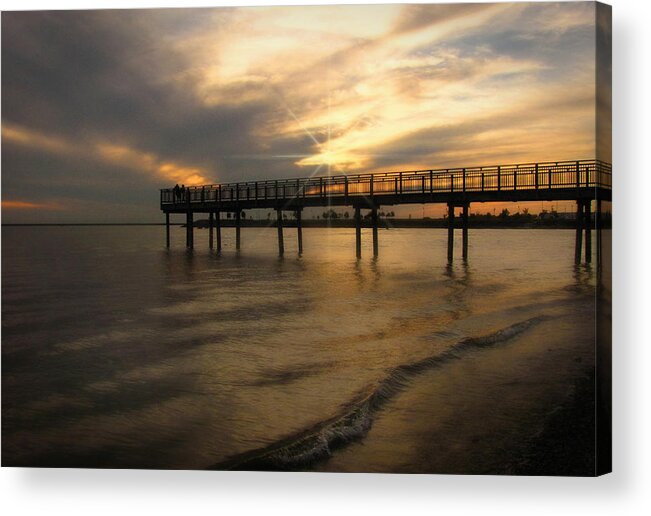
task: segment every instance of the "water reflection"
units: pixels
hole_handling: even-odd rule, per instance
[[[331,417],[382,381],[390,370],[441,353],[462,339],[492,332],[541,314],[580,311],[584,322],[590,315],[589,297],[567,289],[567,284],[592,289],[595,279],[592,267],[572,268],[573,232],[538,230],[534,232],[484,230],[473,235],[473,254],[469,262],[446,265],[446,230],[398,229],[380,232],[380,256],[372,257],[371,238],[363,238],[363,259],[356,260],[354,233],[347,229],[304,228],[305,251],[298,257],[296,239],[287,239],[285,257],[278,258],[275,228],[243,229],[243,250],[234,250],[234,234],[224,231],[222,253],[208,251],[208,232],[196,232],[194,251],[186,251],[183,228],[172,227],[172,249],[165,249],[161,228],[82,228],[62,234],[21,228],[19,232],[3,232],[3,457],[8,463],[205,468],[234,454],[269,444]],[[397,402],[382,410],[403,414],[406,427],[437,419],[428,411],[420,415]],[[402,443],[394,443],[396,449],[382,454],[383,459],[396,467],[404,462]],[[477,407],[483,392],[466,391],[469,398],[455,401]],[[347,465],[370,465],[358,450]],[[421,446],[415,435],[405,439],[404,446]],[[109,251],[90,245],[97,241],[110,242]],[[445,404],[437,405],[442,414],[447,414]],[[489,372],[482,379],[492,386]]]
[[[591,264],[581,264],[573,266],[573,276],[576,286],[585,287],[590,287],[594,286],[595,272]]]

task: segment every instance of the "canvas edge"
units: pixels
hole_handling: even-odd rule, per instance
[[[602,217],[597,216],[595,222],[599,242],[598,251],[602,255],[598,258],[596,300],[595,387],[595,475],[599,476],[612,472],[612,305],[612,253],[611,238],[604,240],[601,236],[602,229],[610,229],[610,224],[605,222]],[[595,149],[596,159],[612,163],[612,6],[599,2],[595,2],[596,49],[595,62],[595,79],[596,92]],[[610,213],[612,209],[611,202],[602,201],[606,204],[606,212]],[[597,197],[597,203],[603,202]]]

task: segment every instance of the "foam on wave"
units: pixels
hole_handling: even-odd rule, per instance
[[[551,317],[545,316],[538,316],[512,325],[490,334],[482,336],[465,338],[449,349],[439,354],[408,364],[400,365],[389,371],[388,375],[369,393],[350,403],[338,415],[266,447],[246,452],[214,466],[214,469],[253,470],[293,470],[305,468],[318,461],[329,457],[335,449],[363,437],[369,430],[378,411],[390,400],[407,387],[411,378],[425,371],[436,367],[448,361],[461,358],[464,351],[484,348],[508,341],[535,325]]]

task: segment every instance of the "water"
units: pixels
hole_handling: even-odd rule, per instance
[[[576,378],[594,365],[595,310],[593,269],[573,266],[573,232],[564,230],[470,230],[470,263],[446,267],[446,231],[437,229],[380,230],[380,258],[372,259],[370,230],[363,230],[363,259],[355,260],[354,229],[304,229],[304,255],[296,257],[295,230],[285,229],[285,259],[276,257],[276,229],[243,228],[241,253],[235,253],[233,229],[223,229],[223,254],[207,251],[207,230],[195,231],[195,252],[184,250],[184,228],[172,227],[172,249],[164,249],[164,227],[5,227],[2,231],[2,465],[174,468],[306,469],[311,470],[498,473],[507,471],[523,457],[529,439],[541,430],[550,412],[569,395]]]

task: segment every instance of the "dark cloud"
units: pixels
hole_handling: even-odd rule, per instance
[[[187,65],[172,49],[161,44],[165,39],[164,27],[170,23],[168,16],[162,16],[155,11],[87,11],[54,13],[5,13],[3,21],[3,111],[5,120],[48,133],[53,132],[84,139],[106,134],[133,142],[144,150],[175,157],[179,152],[192,157],[195,144],[199,149],[200,162],[210,162],[204,156],[215,156],[234,145],[251,144],[253,140],[233,141],[246,136],[257,115],[265,112],[265,106],[259,105],[206,109],[188,90],[163,82],[162,78],[182,72]],[[200,15],[186,16],[194,22]]]
[[[167,42],[190,28],[195,30],[206,22],[209,12],[202,10],[149,10],[144,11],[9,12],[2,15],[2,94],[3,125],[14,125],[47,135],[56,135],[91,149],[99,141],[120,145],[125,143],[143,153],[154,153],[162,159],[204,168],[216,179],[231,181],[260,174],[260,162],[255,168],[249,160],[229,159],[233,153],[254,154],[263,151],[254,133],[262,121],[276,115],[279,106],[272,100],[260,99],[247,103],[205,106],[185,83],[192,80],[186,60]],[[164,180],[82,154],[59,156],[20,146],[4,145],[3,158],[3,198],[73,197],[86,201],[118,199],[149,204]],[[264,151],[268,153],[308,152],[309,145],[302,136],[295,141],[280,141]],[[168,81],[175,77],[182,78],[178,83]],[[286,159],[281,166],[291,165]],[[280,168],[279,162],[271,168]]]
[[[284,57],[271,61],[279,73],[271,73],[265,64],[205,86],[207,68],[221,72],[220,55],[212,56],[205,42],[228,45],[232,19],[244,11],[229,9],[181,9],[32,12],[4,12],[2,18],[3,199],[33,201],[68,198],[75,209],[51,214],[58,220],[103,220],[130,216],[140,220],[158,220],[157,190],[169,181],[155,167],[169,162],[181,168],[197,169],[209,180],[231,181],[263,178],[304,176],[315,169],[296,165],[299,158],[320,152],[318,143],[373,131],[401,120],[394,106],[420,106],[425,102],[457,102],[475,86],[477,98],[532,75],[532,85],[542,82],[571,84],[580,69],[588,69],[594,59],[594,22],[565,23],[567,13],[580,17],[589,7],[564,7],[560,4],[496,6],[492,4],[459,4],[455,5],[405,5],[390,25],[363,38],[333,29],[337,45],[316,49],[314,57],[292,63]],[[396,126],[396,136],[380,146],[361,137],[354,141],[359,155],[376,155],[368,163],[368,169],[420,161],[433,166],[432,161],[505,124],[533,131],[548,116],[544,111],[514,114],[507,104],[499,116],[466,118],[440,126],[434,118],[429,128]],[[490,20],[485,24],[474,23],[443,38],[415,38],[411,48],[405,42],[420,31],[484,12]],[[598,91],[597,105],[603,113],[610,109],[610,63],[603,51],[597,73],[606,86]],[[51,136],[60,140],[63,151],[8,139],[8,130],[26,130],[41,143]],[[133,163],[103,159],[98,144],[128,147]],[[330,127],[323,127],[323,115],[331,108],[356,113]],[[608,19],[598,19],[597,46],[609,47]],[[432,84],[460,84],[459,98],[442,97]],[[491,71],[491,65],[503,57],[522,65],[506,72]],[[557,99],[537,99],[555,105],[578,100],[568,93]],[[251,33],[251,41],[265,49],[265,35]],[[610,130],[609,120],[600,130],[600,142]],[[254,10],[246,10],[243,28]],[[550,88],[549,95],[558,95],[559,89]],[[139,160],[155,164],[139,167]],[[274,29],[284,37],[283,27]],[[315,126],[302,126],[307,119]]]

